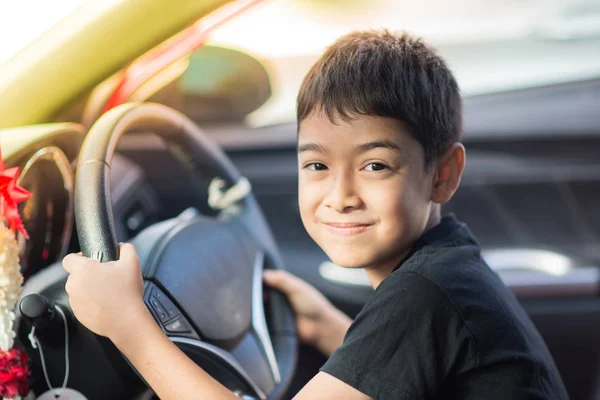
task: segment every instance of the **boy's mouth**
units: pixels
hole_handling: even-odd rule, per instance
[[[350,236],[358,234],[363,232],[373,224],[348,223],[324,222],[323,224],[329,232],[336,235],[345,236]]]

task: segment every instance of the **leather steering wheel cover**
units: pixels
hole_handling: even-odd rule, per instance
[[[196,174],[206,168],[216,168],[221,177],[231,184],[239,179],[240,173],[220,148],[202,132],[198,126],[181,113],[160,104],[146,103],[127,103],[110,110],[91,127],[80,151],[75,182],[75,217],[82,254],[101,262],[118,260],[118,245],[115,231],[110,189],[110,168],[118,140],[127,132],[136,131],[154,132],[164,140],[171,153]],[[297,339],[293,312],[286,298],[280,294],[272,292],[269,296],[270,306],[267,311],[271,318],[271,339],[282,380],[268,398],[278,398],[283,395],[292,378],[297,359]],[[253,237],[260,242],[267,254],[271,265],[277,269],[283,269],[283,262],[271,233],[254,196],[251,194],[245,198],[243,212],[240,217],[251,230]]]

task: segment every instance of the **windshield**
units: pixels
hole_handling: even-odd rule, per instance
[[[59,0],[53,1],[31,0],[21,0],[17,1],[0,1],[0,45],[0,64],[4,63],[53,26],[58,22],[83,4],[87,0]]]
[[[270,100],[249,118],[250,123],[256,125],[292,121],[294,117],[295,98],[302,79],[319,54],[338,37],[353,30],[360,29],[386,28],[392,30],[405,30],[423,37],[437,48],[448,61],[457,78],[462,91],[465,96],[598,77],[600,69],[600,2],[573,0],[426,0],[418,2],[410,0],[278,0],[265,2],[219,29],[212,37],[214,42],[242,49],[264,60],[270,72],[274,94]]]

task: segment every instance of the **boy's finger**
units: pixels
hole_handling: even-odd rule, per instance
[[[265,283],[272,287],[280,290],[289,295],[293,293],[298,292],[305,284],[302,280],[293,275],[286,271],[278,270],[266,270],[263,272],[263,276]]]

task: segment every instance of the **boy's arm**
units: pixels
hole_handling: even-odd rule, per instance
[[[235,399],[240,399],[199,367],[168,339],[157,325],[148,311],[139,313],[131,326],[135,326],[136,330],[124,330],[110,339],[127,358],[161,399],[183,399],[202,398],[218,400]]]
[[[332,400],[371,400],[372,398],[364,394],[340,380],[324,372],[319,372],[294,398],[294,400],[323,400],[327,399]]]
[[[192,361],[167,338],[156,324],[149,313],[139,314],[139,320],[133,324],[140,329],[123,331],[122,336],[113,338],[113,342],[135,367],[160,398],[165,400],[178,399],[204,398],[217,400],[240,399],[214,379]],[[293,400],[366,400],[370,398],[350,386],[328,374],[322,372],[317,375],[295,396]]]

